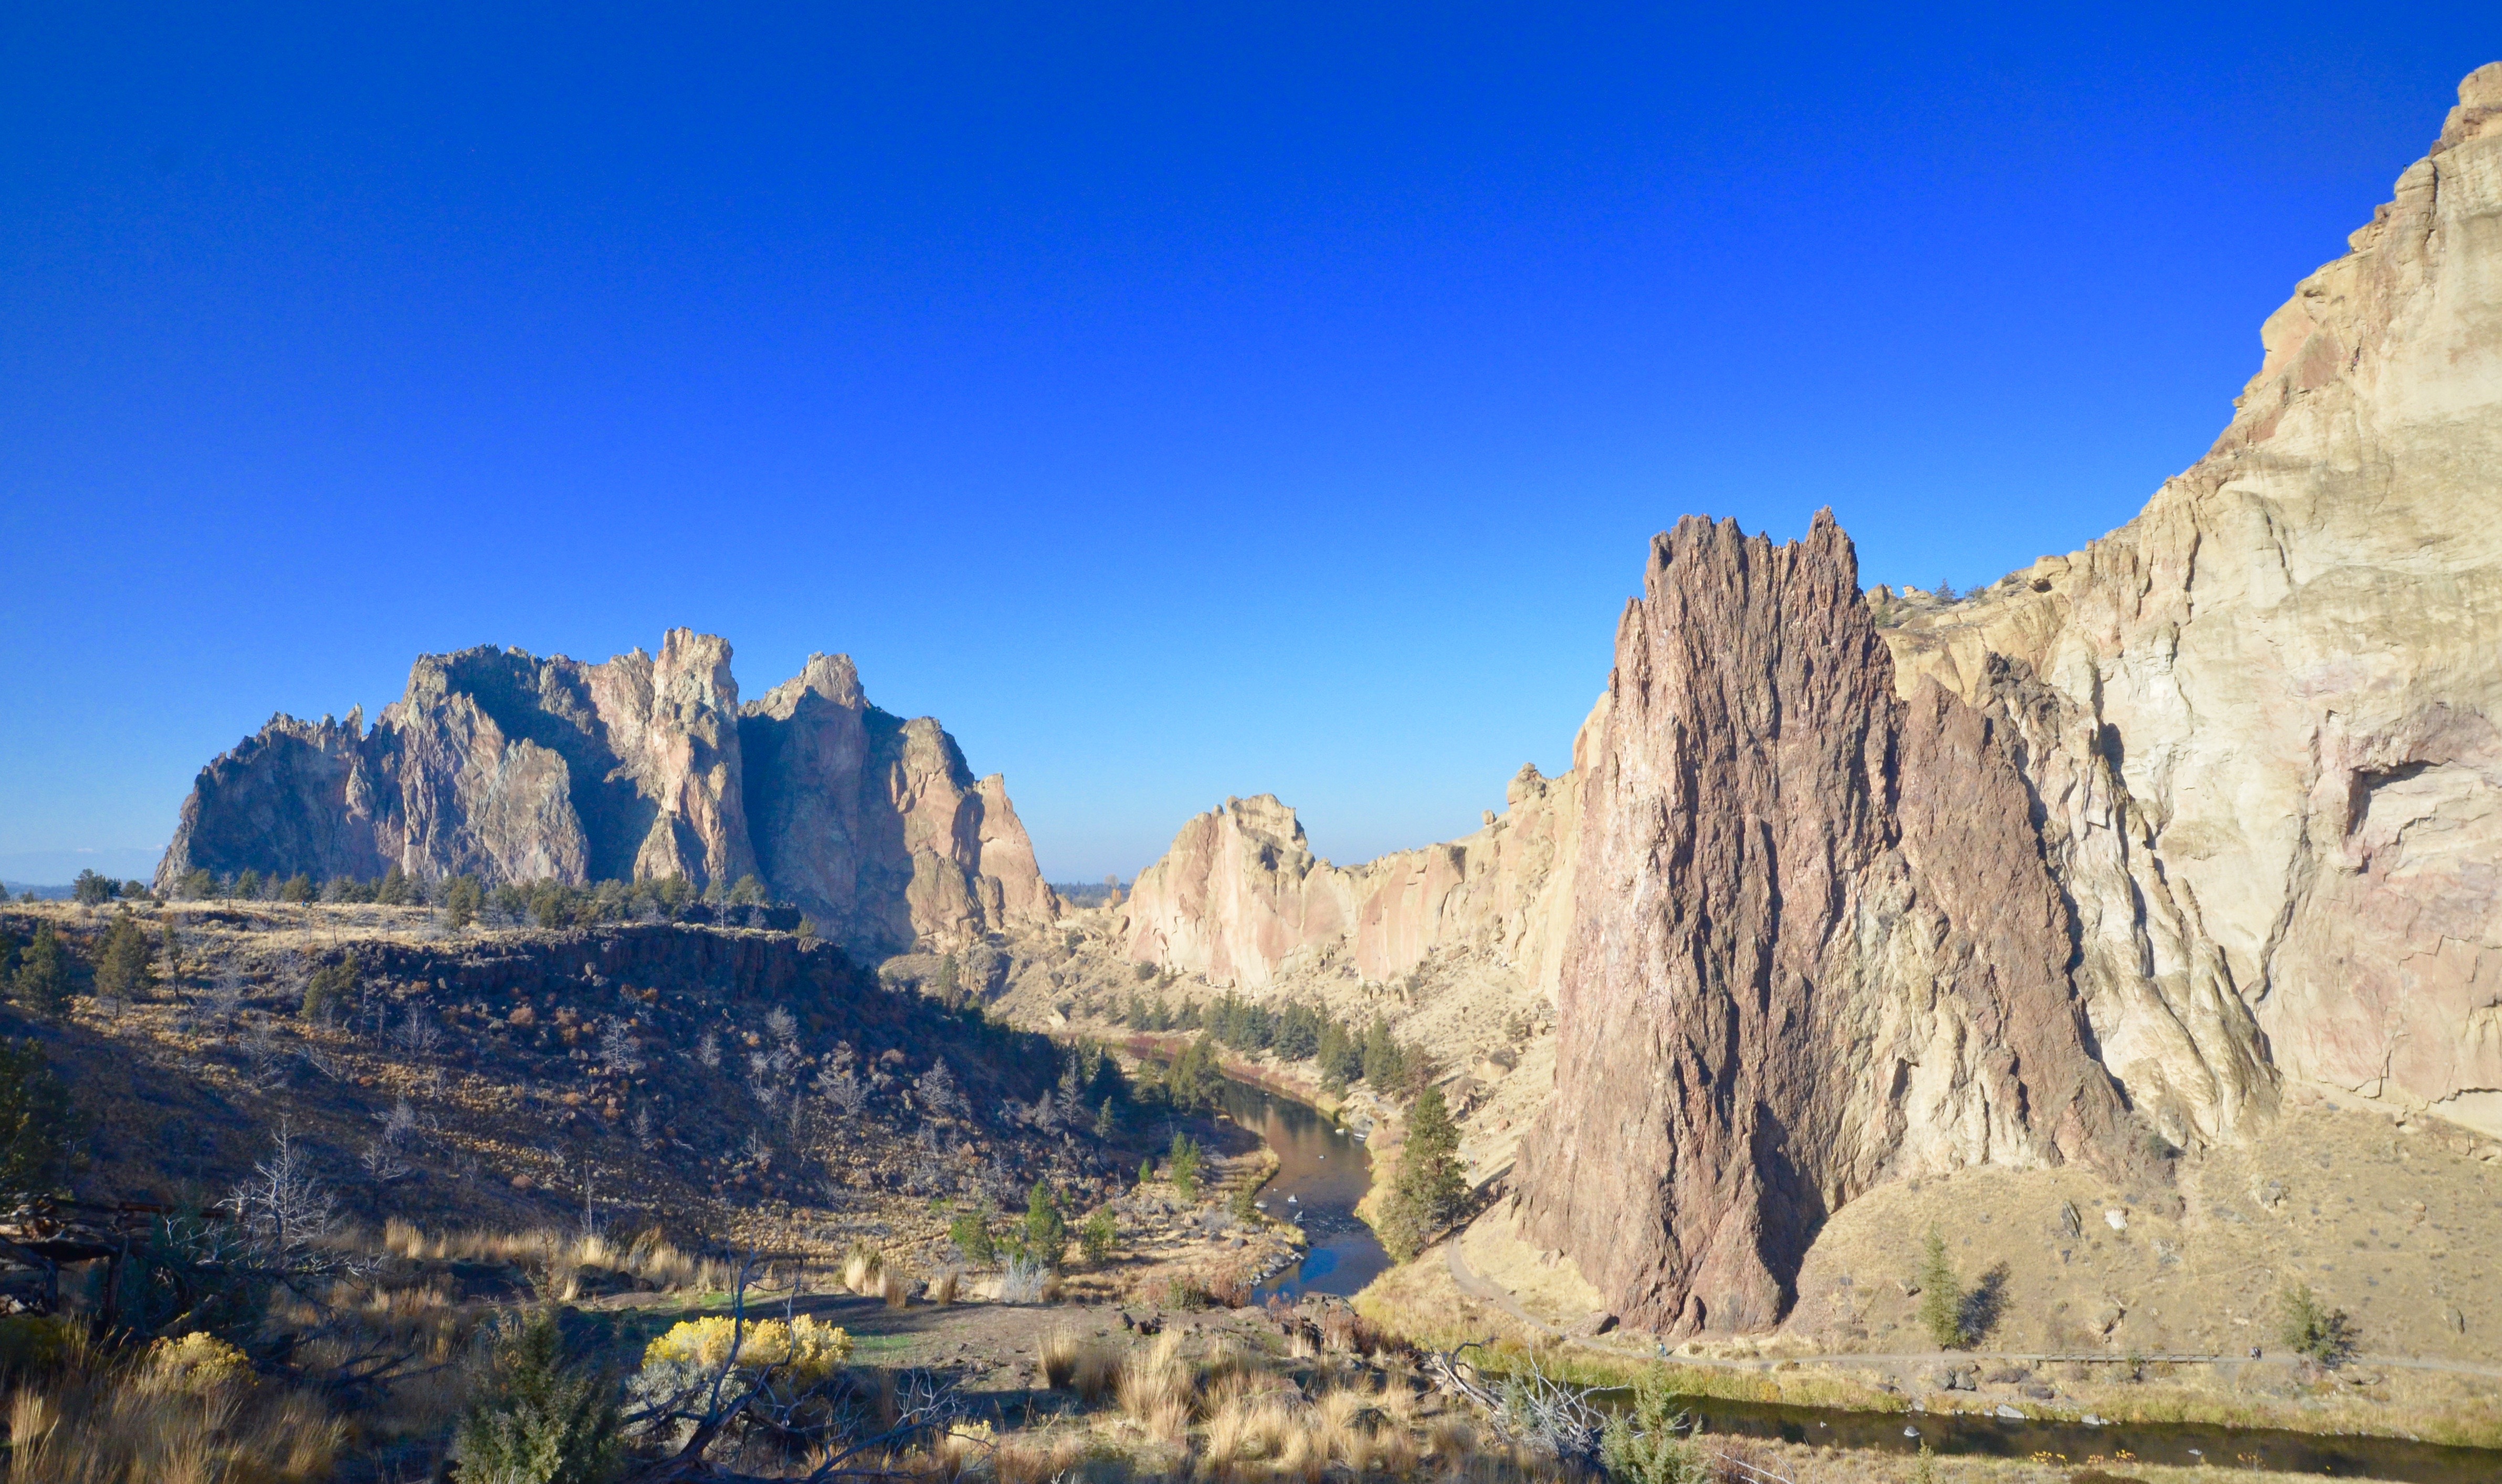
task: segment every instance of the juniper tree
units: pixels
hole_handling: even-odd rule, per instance
[[[1461,1213],[1467,1192],[1465,1169],[1458,1157],[1458,1131],[1439,1088],[1428,1088],[1419,1096],[1409,1111],[1408,1126],[1401,1149],[1384,1228],[1385,1246],[1402,1261],[1411,1258]]]
[[[66,1087],[49,1067],[42,1051],[34,1042],[0,1039],[0,1204],[15,1206],[31,1197],[52,1194],[61,1188],[69,1171],[75,1120]]]
[[[33,939],[20,955],[20,960],[13,984],[13,996],[37,1018],[56,1021],[66,1018],[72,1005],[71,961],[49,921],[39,926]]]
[[[1940,1232],[1932,1226],[1925,1240],[1918,1279],[1920,1292],[1919,1320],[1934,1343],[1943,1349],[1962,1348],[1969,1343],[1964,1322],[1965,1295]]]
[[[1202,1158],[1200,1146],[1184,1132],[1176,1131],[1169,1151],[1169,1167],[1171,1179],[1178,1193],[1185,1201],[1197,1200],[1199,1176]]]
[[[1037,1179],[1031,1190],[1024,1224],[1024,1234],[1028,1249],[1033,1257],[1055,1269],[1061,1265],[1066,1243],[1066,1224],[1055,1197],[1043,1180]]]
[[[156,984],[152,950],[144,931],[126,909],[118,912],[105,935],[96,960],[95,984],[98,995],[126,1000],[143,998],[152,992]]]

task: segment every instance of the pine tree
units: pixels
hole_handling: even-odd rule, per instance
[[[1458,1157],[1459,1135],[1440,1089],[1428,1087],[1410,1108],[1385,1222],[1385,1246],[1402,1261],[1411,1258],[1461,1214],[1468,1189],[1464,1166]]]
[[[1933,1342],[1943,1349],[1963,1348],[1968,1342],[1963,1317],[1964,1297],[1960,1281],[1950,1262],[1944,1242],[1934,1226],[1925,1239],[1918,1280],[1920,1291],[1919,1319]]]
[[[1066,1225],[1056,1198],[1045,1182],[1038,1179],[1031,1188],[1025,1219],[1025,1235],[1028,1248],[1033,1257],[1056,1269],[1063,1264],[1066,1242]]]
[[[49,1068],[41,1049],[32,1041],[0,1040],[0,1201],[12,1206],[31,1197],[54,1194],[68,1176],[74,1119],[67,1088]]]
[[[50,922],[39,926],[34,938],[22,954],[14,984],[14,997],[31,1013],[46,1020],[59,1020],[67,1017],[72,1003],[71,961]]]
[[[117,914],[106,934],[96,960],[95,982],[98,995],[128,1000],[143,998],[154,991],[156,981],[152,961],[154,955],[144,931],[125,908]]]

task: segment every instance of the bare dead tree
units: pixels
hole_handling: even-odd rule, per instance
[[[1535,1358],[1528,1359],[1526,1369],[1490,1380],[1477,1366],[1463,1358],[1468,1350],[1486,1348],[1488,1341],[1471,1341],[1448,1351],[1427,1351],[1421,1367],[1437,1387],[1466,1400],[1485,1413],[1498,1435],[1505,1441],[1539,1451],[1568,1465],[1598,1472],[1606,1416],[1591,1401],[1591,1390],[1550,1377]]]
[[[631,1024],[623,1018],[610,1018],[601,1035],[599,1051],[602,1065],[614,1075],[629,1076],[642,1070],[645,1063],[639,1053],[639,1044],[633,1035]]]
[[[419,1059],[429,1057],[439,1050],[446,1038],[443,1027],[424,1002],[417,1001],[407,1006],[403,1016],[392,1035],[393,1043],[408,1056]]]

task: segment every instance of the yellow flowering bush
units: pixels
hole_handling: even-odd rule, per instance
[[[250,1361],[238,1347],[206,1333],[195,1332],[154,1340],[147,1354],[144,1382],[152,1390],[202,1396],[251,1376]]]
[[[732,1369],[749,1376],[768,1366],[777,1367],[770,1389],[786,1401],[825,1381],[848,1361],[854,1344],[846,1330],[801,1314],[787,1322],[775,1318],[748,1322],[737,1335],[737,1355]],[[638,1397],[654,1401],[684,1394],[708,1383],[731,1355],[734,1326],[730,1318],[715,1316],[680,1322],[649,1342],[632,1388]]]

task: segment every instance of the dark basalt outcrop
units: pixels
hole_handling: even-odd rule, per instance
[[[1826,512],[1790,546],[1691,517],[1654,542],[1644,589],[1621,619],[1609,693],[1585,768],[1573,918],[1563,953],[1556,1097],[1523,1146],[1519,1185],[1531,1232],[1571,1255],[1627,1321],[1667,1332],[1759,1329],[1780,1318],[1802,1257],[1830,1212],[1884,1176],[1973,1164],[2127,1160],[2123,1099],[2097,1059],[2067,971],[2074,950],[2067,913],[2045,860],[2007,725],[1931,685],[1899,699],[1890,656],[1861,597],[1852,545]]]
[[[489,882],[685,878],[699,888],[757,874],[775,894],[816,914],[822,930],[861,952],[879,953],[960,940],[1058,910],[999,779],[974,780],[954,741],[932,719],[899,720],[868,704],[847,657],[814,656],[801,675],[742,709],[726,640],[677,628],[654,658],[639,649],[597,665],[489,647],[418,659],[406,691],[368,731],[355,712],[345,723],[279,718],[201,772],[157,876],[163,888],[197,870],[374,878],[394,865],[420,878],[471,873]]]

